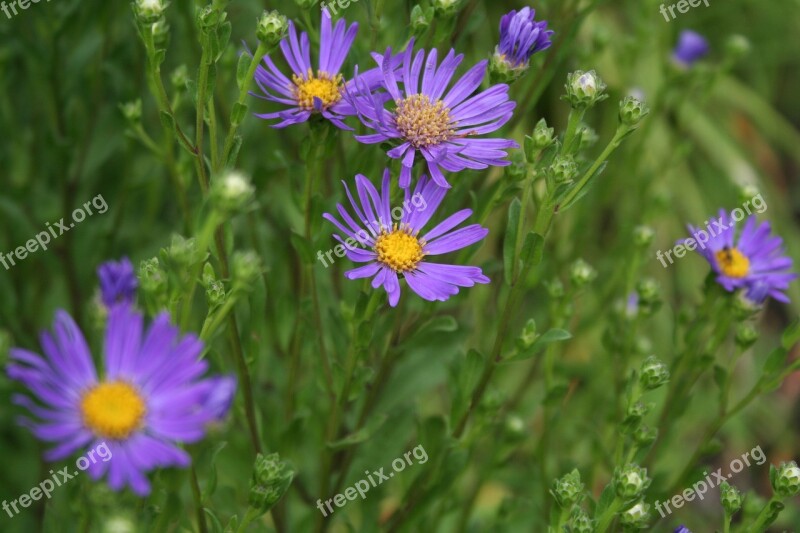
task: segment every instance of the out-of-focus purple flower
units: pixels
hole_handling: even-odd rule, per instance
[[[368,80],[361,76],[355,78],[357,92],[348,91],[347,97],[363,123],[376,133],[356,136],[358,141],[369,144],[395,141],[400,144],[388,151],[389,158],[401,159],[400,188],[410,187],[412,166],[418,153],[426,160],[430,175],[436,184],[446,188],[450,187],[442,171],[456,172],[466,169],[484,169],[490,166],[508,166],[505,149],[519,147],[515,141],[508,139],[480,139],[474,137],[496,131],[509,120],[516,105],[508,96],[508,85],[502,84],[494,85],[485,91],[476,93],[485,76],[487,61],[481,61],[469,70],[447,91],[448,86],[464,56],[451,49],[439,65],[437,50],[420,50],[413,55],[413,40],[403,54],[399,54],[402,59],[402,79],[394,72],[391,48],[387,50],[381,62],[382,86],[392,103],[387,110],[384,91],[372,92],[368,86]]]
[[[207,425],[224,415],[223,409],[230,395],[230,382],[201,378],[209,364],[200,357],[204,344],[194,335],[181,335],[166,313],[161,314],[145,329],[143,316],[130,305],[118,305],[110,308],[102,354],[104,375],[99,377],[83,334],[67,312],[57,311],[52,334],[44,331],[40,337],[44,356],[18,348],[11,349],[7,372],[9,377],[24,384],[36,400],[26,395],[13,395],[12,402],[28,409],[35,419],[21,418],[20,422],[39,439],[57,444],[44,454],[47,461],[64,459],[78,450],[108,448],[107,459],[90,463],[87,470],[92,479],[98,480],[105,475],[111,489],[118,491],[128,485],[137,495],[146,496],[151,489],[146,473],[156,468],[189,466],[191,458],[179,444],[196,442],[204,437]]]
[[[547,29],[547,21],[535,22],[535,10],[530,7],[524,7],[519,12],[512,10],[501,18],[500,27],[500,41],[496,48],[496,54],[500,56],[515,68],[527,66],[532,55],[551,46],[551,37],[555,31]]]
[[[710,264],[717,275],[716,281],[730,292],[740,289],[745,290],[745,298],[760,305],[768,296],[787,304],[790,300],[784,293],[791,281],[797,278],[797,274],[790,272],[793,264],[792,259],[786,256],[782,238],[771,235],[771,227],[769,222],[757,223],[755,214],[748,217],[738,237],[736,233],[737,222],[731,218],[725,210],[720,210],[718,219],[712,222],[715,227],[706,231],[689,226],[689,231],[694,237],[695,245],[699,244],[699,251]]]
[[[127,257],[124,257],[118,261],[110,261],[103,263],[98,267],[97,272],[100,284],[102,302],[108,307],[120,303],[132,304],[134,300],[138,286],[138,281],[134,271],[133,265]]]
[[[690,30],[683,30],[680,35],[676,46],[673,52],[673,58],[680,64],[687,67],[690,66],[703,57],[709,52],[709,45],[706,39],[698,33]]]
[[[680,526],[674,530],[674,533],[691,533],[691,531],[687,528],[684,526],[682,525]]]
[[[399,275],[404,276],[409,288],[428,301],[443,301],[458,293],[460,287],[471,287],[477,283],[490,282],[479,267],[431,263],[425,260],[426,256],[434,256],[458,250],[482,240],[489,231],[477,223],[454,230],[473,213],[468,208],[450,216],[423,235],[419,235],[422,229],[432,218],[445,195],[446,190],[423,176],[418,180],[413,196],[407,188],[403,204],[390,211],[390,176],[388,168],[384,173],[380,194],[364,175],[356,175],[357,201],[345,183],[345,189],[356,219],[340,204],[336,207],[343,223],[327,212],[322,216],[337,227],[343,236],[334,233],[334,238],[345,245],[347,257],[353,261],[366,264],[344,273],[347,279],[372,278],[372,287],[376,289],[382,286],[388,295],[390,306],[396,306],[400,297]],[[392,216],[399,208],[403,216]],[[367,249],[358,247],[356,243],[363,245]]]
[[[207,381],[208,387],[208,395],[204,402],[204,409],[213,414],[215,420],[221,421],[226,417],[230,409],[235,396],[237,383],[235,377],[228,375],[209,378]]]

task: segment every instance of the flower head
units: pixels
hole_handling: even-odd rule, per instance
[[[698,33],[690,30],[683,30],[680,35],[678,42],[673,52],[673,58],[676,62],[685,67],[690,66],[707,54],[709,50],[709,45],[706,39]]]
[[[128,305],[117,305],[110,310],[103,353],[104,372],[100,375],[93,362],[84,336],[70,316],[64,311],[57,312],[52,333],[45,332],[40,336],[44,357],[22,349],[11,349],[8,376],[26,386],[39,403],[24,395],[14,395],[13,402],[29,410],[37,419],[22,418],[21,422],[39,439],[58,444],[44,454],[47,461],[54,461],[67,457],[77,450],[106,445],[114,458],[108,462],[99,461],[89,465],[88,472],[95,481],[107,474],[108,485],[116,491],[127,485],[141,497],[150,493],[150,484],[144,473],[159,467],[188,467],[191,457],[176,444],[196,442],[204,437],[206,424],[219,419],[230,404],[232,389],[228,380],[200,379],[209,364],[199,358],[204,344],[193,335],[181,335],[166,313],[160,314],[145,331],[142,315]]]
[[[421,50],[413,55],[413,41],[404,52],[396,56],[388,49],[380,62],[382,75],[380,82],[393,106],[386,108],[387,98],[384,92],[371,92],[368,85],[369,79],[364,76],[356,76],[356,91],[348,91],[347,97],[363,123],[376,133],[355,137],[367,145],[394,140],[400,144],[387,153],[392,158],[401,160],[400,188],[409,188],[411,181],[411,172],[417,153],[424,158],[433,181],[441,187],[450,187],[442,171],[458,172],[464,169],[484,169],[491,165],[508,166],[505,149],[519,147],[515,141],[504,139],[479,139],[473,137],[497,130],[511,118],[516,103],[508,99],[508,85],[499,84],[476,94],[486,72],[487,61],[480,61],[448,89],[456,69],[464,57],[451,50],[439,64],[437,49],[429,51]],[[393,70],[395,56],[402,61],[402,75],[398,76]]]
[[[792,267],[792,260],[784,254],[783,241],[780,237],[772,236],[769,222],[757,223],[755,215],[749,216],[737,238],[736,232],[737,220],[731,218],[724,210],[720,210],[718,220],[713,221],[713,228],[708,232],[689,226],[690,233],[697,237],[700,252],[711,265],[717,275],[717,282],[730,292],[739,289],[744,290],[746,299],[760,305],[768,296],[785,303],[789,301],[783,291],[787,289],[789,282],[796,278],[797,274],[789,272]],[[703,243],[700,238],[704,234],[709,240]],[[722,228],[716,234],[714,228]],[[737,210],[733,210],[733,218]]]
[[[318,114],[342,129],[353,129],[343,124],[344,117],[355,114],[351,105],[342,98],[345,84],[340,71],[357,33],[358,24],[354,23],[347,27],[345,20],[341,18],[334,27],[327,9],[322,9],[321,33],[318,66],[316,70],[311,66],[309,36],[305,31],[298,36],[294,23],[288,21],[288,37],[280,41],[280,48],[292,72],[291,78],[284,75],[267,54],[263,59],[266,68],[259,66],[254,77],[263,94],[250,93],[260,98],[285,105],[290,107],[282,111],[255,115],[264,119],[281,119],[272,127],[281,128],[306,121],[314,114]]]
[[[127,257],[124,257],[118,261],[108,261],[100,265],[97,270],[98,277],[100,282],[101,296],[103,303],[108,307],[118,303],[133,303],[138,286],[138,281],[134,271],[133,265]]]
[[[547,29],[547,21],[535,22],[535,10],[530,7],[524,7],[519,12],[512,10],[501,18],[500,27],[500,41],[494,53],[514,68],[527,67],[531,56],[535,53],[549,48],[552,44],[551,39],[554,31]]]
[[[488,233],[487,229],[476,224],[453,230],[473,213],[467,208],[450,216],[429,231],[420,235],[421,230],[434,215],[445,194],[445,190],[423,176],[419,179],[413,195],[406,189],[403,205],[390,210],[390,174],[385,170],[380,194],[364,175],[356,175],[357,202],[345,183],[346,192],[356,219],[340,204],[336,206],[343,223],[331,214],[325,213],[324,218],[336,226],[346,238],[334,233],[335,238],[347,248],[347,257],[356,262],[367,264],[344,273],[348,279],[371,277],[373,289],[382,286],[388,295],[390,306],[396,306],[400,296],[400,275],[405,279],[410,289],[426,300],[443,301],[458,293],[460,287],[470,287],[477,283],[486,283],[490,281],[478,267],[430,263],[427,258],[461,249],[482,240]],[[359,242],[364,248],[356,247]]]

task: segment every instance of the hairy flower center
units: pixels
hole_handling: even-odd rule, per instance
[[[726,247],[716,253],[716,259],[720,269],[725,276],[736,278],[741,278],[746,276],[749,272],[750,262],[748,258],[737,249]]]
[[[313,71],[309,70],[305,76],[293,75],[292,80],[294,85],[291,89],[298,104],[301,108],[311,111],[315,110],[314,105],[314,99],[318,97],[321,101],[324,110],[335,104],[341,99],[342,95],[341,91],[343,79],[340,74],[333,76],[323,71],[318,71],[315,77]]]
[[[403,228],[398,229],[396,226],[391,232],[383,231],[376,239],[374,249],[377,254],[377,260],[398,273],[414,270],[425,255],[422,249],[422,244],[418,238],[410,233],[409,229]]]
[[[139,427],[146,410],[144,401],[138,391],[130,384],[120,381],[113,381],[99,384],[87,392],[82,398],[80,407],[84,422],[96,435],[114,439],[125,439],[135,430]]]
[[[428,96],[421,94],[415,94],[399,101],[396,110],[396,127],[406,140],[416,148],[432,146],[448,140],[454,134],[449,113],[450,111],[440,99],[432,104]]]

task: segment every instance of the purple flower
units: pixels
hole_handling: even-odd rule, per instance
[[[151,492],[146,472],[161,467],[188,467],[191,457],[176,444],[194,442],[203,438],[206,425],[220,417],[222,404],[218,399],[229,395],[229,383],[213,379],[201,379],[209,364],[199,359],[204,344],[193,335],[181,336],[178,328],[171,324],[168,314],[162,313],[145,331],[142,315],[127,305],[118,305],[110,309],[103,352],[104,374],[99,377],[83,335],[67,312],[57,311],[52,333],[43,332],[40,339],[45,357],[16,347],[10,351],[11,362],[7,368],[9,377],[25,385],[38,402],[25,395],[15,395],[11,401],[28,409],[37,420],[22,417],[20,422],[41,440],[57,444],[44,454],[47,461],[63,459],[79,449],[90,449],[106,445],[113,458],[107,462],[99,460],[88,465],[88,472],[95,481],[107,474],[108,485],[116,491],[127,485],[141,497]]]
[[[118,261],[108,261],[100,265],[97,270],[97,274],[100,282],[101,296],[103,303],[108,307],[118,303],[124,303],[128,304],[133,303],[138,285],[138,281],[135,274],[133,266],[127,257],[124,257]]]
[[[354,213],[355,218],[339,203],[336,208],[344,224],[327,212],[322,216],[335,225],[347,239],[335,233],[333,237],[345,246],[347,257],[353,261],[367,264],[344,273],[349,280],[372,277],[372,288],[383,286],[388,295],[390,306],[396,306],[400,296],[399,274],[403,276],[410,288],[424,299],[431,301],[443,301],[458,293],[460,287],[470,287],[477,283],[490,282],[479,267],[431,263],[425,260],[426,256],[434,256],[458,250],[482,240],[489,230],[477,224],[453,230],[473,213],[470,209],[464,209],[450,216],[422,236],[418,234],[435,213],[447,190],[438,186],[423,175],[418,181],[413,196],[407,188],[403,205],[390,210],[390,176],[388,169],[384,172],[380,194],[364,175],[356,175],[357,202],[345,183],[345,189]],[[366,248],[356,247],[356,241]]]
[[[738,237],[736,235],[736,220],[732,220],[724,210],[720,210],[719,219],[712,222],[708,232],[689,226],[689,230],[699,245],[699,251],[710,264],[717,274],[717,282],[730,292],[739,289],[743,289],[748,300],[760,304],[769,296],[781,302],[789,302],[788,297],[782,292],[788,288],[789,282],[796,278],[797,274],[789,272],[792,267],[792,260],[784,254],[783,241],[780,237],[772,236],[769,222],[757,223],[755,214],[748,217]]]
[[[301,33],[299,39],[293,22],[289,21],[288,38],[284,38],[280,43],[281,50],[292,72],[291,80],[280,71],[268,55],[262,59],[268,69],[258,66],[254,77],[264,96],[250,93],[260,98],[289,106],[288,110],[255,115],[263,119],[281,119],[272,127],[281,128],[306,121],[317,112],[341,129],[351,129],[343,123],[344,117],[355,114],[350,104],[341,97],[345,85],[340,71],[357,33],[358,24],[354,23],[347,27],[344,19],[340,19],[334,28],[328,10],[322,9],[321,34],[318,67],[316,73],[311,66],[309,38],[306,32]]]
[[[691,533],[691,531],[687,528],[684,526],[682,525],[680,526],[674,530],[674,533]]]
[[[510,164],[506,159],[505,149],[519,147],[515,141],[506,139],[478,139],[473,137],[495,131],[509,120],[516,104],[508,98],[508,85],[502,84],[494,85],[485,91],[475,94],[485,75],[487,61],[482,61],[474,66],[447,91],[448,85],[464,56],[451,50],[437,67],[437,50],[433,49],[426,55],[425,50],[419,50],[413,58],[413,41],[403,53],[397,55],[402,58],[402,77],[395,74],[391,49],[387,50],[381,62],[381,86],[390,95],[387,100],[384,92],[372,93],[368,86],[369,79],[357,75],[355,80],[357,92],[347,90],[347,98],[356,110],[362,122],[376,133],[355,137],[361,142],[371,144],[394,140],[400,144],[387,152],[390,158],[401,159],[400,188],[409,188],[411,181],[411,170],[418,152],[424,158],[433,181],[441,187],[450,187],[441,170],[457,172],[466,168],[484,169],[491,165],[504,166]],[[394,101],[390,109],[384,107],[388,100]]]
[[[210,383],[209,387],[211,392],[206,399],[204,409],[212,413],[214,419],[220,421],[226,417],[230,409],[235,396],[237,383],[235,377],[227,375],[208,378]]]
[[[514,67],[523,67],[527,66],[531,56],[537,52],[549,48],[552,43],[550,38],[554,31],[547,29],[547,21],[535,22],[535,9],[529,7],[525,7],[519,11],[512,10],[501,18],[500,27],[500,41],[495,52],[508,62]]]
[[[698,33],[690,30],[684,30],[680,34],[678,42],[673,52],[673,58],[680,64],[687,67],[691,65],[706,55],[709,50],[709,45],[706,39]]]

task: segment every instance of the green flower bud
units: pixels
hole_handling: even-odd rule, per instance
[[[752,47],[748,39],[740,34],[735,34],[728,37],[725,43],[725,50],[729,58],[735,61],[749,54]]]
[[[652,406],[651,404],[646,404],[642,402],[636,402],[628,408],[626,417],[639,420],[645,416],[650,410]]]
[[[169,265],[176,267],[176,269],[182,272],[201,261],[206,257],[206,253],[198,250],[196,240],[193,238],[186,239],[179,235],[173,235],[170,247],[164,250],[162,256]]]
[[[752,324],[745,322],[738,324],[735,337],[736,344],[743,350],[747,349],[755,343],[759,336],[758,332]]]
[[[286,17],[282,15],[277,11],[273,10],[268,12],[264,11],[258,21],[256,33],[258,40],[267,46],[273,48],[279,44],[286,34],[288,29],[288,21]]]
[[[102,533],[136,533],[137,529],[136,523],[129,516],[123,515],[117,515],[107,518],[102,525]]]
[[[533,147],[538,150],[542,150],[550,146],[554,140],[554,128],[549,128],[545,119],[543,118],[537,122],[532,135]]]
[[[156,257],[141,261],[137,274],[140,285],[140,290],[147,300],[153,303],[156,309],[163,309],[167,304],[168,280],[167,275],[161,266],[158,259]]]
[[[635,228],[633,236],[634,244],[639,247],[643,248],[647,248],[652,244],[654,237],[655,232],[651,227],[647,226],[640,225]]]
[[[636,287],[636,291],[639,297],[640,303],[653,303],[660,300],[660,285],[654,280],[649,278],[640,281]]]
[[[776,469],[773,464],[770,469],[770,478],[774,493],[781,498],[788,498],[800,494],[800,469],[794,460],[787,463],[783,463]]]
[[[557,184],[570,182],[578,175],[578,167],[571,155],[558,155],[555,159],[551,166],[549,168],[549,173]]]
[[[532,346],[535,341],[537,337],[537,327],[535,322],[533,319],[529,319],[523,329],[520,339],[526,348]]]
[[[516,81],[524,75],[530,66],[527,64],[516,66],[510,63],[503,54],[496,51],[490,58],[489,63],[489,71],[491,83],[495,84],[500,83],[510,84]]]
[[[640,383],[645,390],[653,390],[658,388],[667,383],[670,378],[670,373],[667,365],[655,356],[651,354],[643,363],[640,370]]]
[[[565,293],[564,288],[562,282],[556,278],[551,281],[545,283],[549,296],[553,299],[559,299],[564,297]]]
[[[565,86],[566,92],[564,99],[570,103],[573,108],[580,109],[585,109],[592,106],[608,97],[604,92],[606,88],[606,84],[599,78],[594,70],[586,72],[578,70],[569,74],[567,78],[567,82]]]
[[[634,432],[633,436],[634,440],[639,447],[643,448],[653,443],[657,437],[658,433],[657,429],[651,428],[645,424],[641,424]]]
[[[644,529],[648,528],[650,517],[650,505],[640,501],[632,507],[624,511],[620,515],[620,521],[624,528],[628,530]]]
[[[745,290],[738,290],[733,300],[733,309],[735,317],[739,320],[744,320],[753,316],[759,312],[764,306],[747,298]]]
[[[728,515],[732,515],[736,513],[741,509],[743,500],[741,492],[735,487],[731,485],[726,481],[723,481],[720,486],[720,496],[723,507]]]
[[[224,213],[234,213],[239,211],[246,207],[248,203],[252,200],[255,190],[247,176],[237,171],[230,171],[220,179],[216,180],[212,185],[210,195],[212,204],[220,211]]]
[[[196,21],[197,26],[203,33],[207,33],[215,28],[224,21],[227,16],[225,12],[221,10],[213,3],[197,10]]]
[[[420,5],[416,5],[412,8],[411,17],[411,28],[415,37],[420,37],[427,31],[433,19],[434,12],[433,8],[423,9]]]
[[[619,103],[619,119],[622,124],[631,127],[636,127],[649,112],[649,108],[640,100],[632,96],[627,96]]]
[[[614,483],[616,493],[619,498],[626,502],[630,502],[639,498],[649,486],[651,481],[647,476],[647,470],[634,464],[630,464],[622,468],[616,470],[613,483]]]
[[[505,429],[510,439],[516,441],[527,436],[528,434],[523,419],[515,415],[509,415],[505,421]]]
[[[152,24],[150,27],[150,31],[153,37],[153,41],[156,48],[166,48],[169,40],[169,26],[164,19],[160,19]]]
[[[286,462],[281,460],[276,452],[265,456],[259,453],[256,457],[249,495],[249,505],[255,510],[263,514],[270,510],[280,499],[288,489],[293,479],[295,473]]]
[[[214,280],[206,286],[206,295],[208,304],[210,308],[216,308],[224,303],[227,296],[224,285],[220,280]]]
[[[186,91],[188,83],[190,79],[189,75],[188,70],[185,64],[181,64],[176,68],[173,71],[170,76],[170,80],[173,88],[178,92],[182,92]]]
[[[142,115],[142,103],[141,99],[136,99],[136,100],[122,104],[120,104],[120,108],[123,115],[127,121],[133,124],[137,124],[140,122]]]
[[[457,14],[461,6],[462,0],[433,0],[433,7],[436,15],[446,18],[452,17]]]
[[[570,533],[593,533],[595,529],[595,521],[591,519],[583,509],[577,507],[572,510],[568,525]]]
[[[241,252],[236,251],[232,260],[232,277],[234,290],[244,289],[248,290],[261,274],[263,270],[262,264],[260,258],[256,253],[251,251]]]
[[[576,469],[559,479],[555,480],[551,493],[560,507],[564,509],[570,509],[576,503],[580,502],[584,495],[585,485],[581,482],[579,470]]]
[[[168,6],[161,0],[136,0],[133,5],[134,12],[139,21],[145,24],[152,24],[161,18],[165,9]]]
[[[582,287],[596,278],[597,273],[593,267],[580,258],[573,262],[570,268],[570,277],[571,281],[575,287]]]

